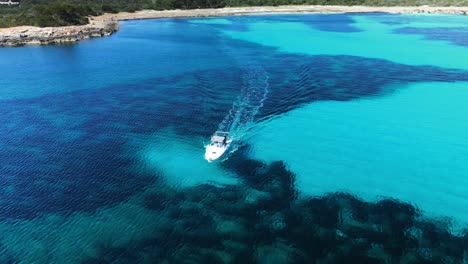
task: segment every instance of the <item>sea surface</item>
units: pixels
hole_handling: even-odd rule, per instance
[[[468,263],[468,16],[354,13],[246,16],[194,19],[165,19],[122,22],[120,30],[112,36],[65,45],[0,48],[0,263]],[[228,152],[220,161],[209,163],[204,159],[204,147],[215,130],[229,131],[234,141]]]

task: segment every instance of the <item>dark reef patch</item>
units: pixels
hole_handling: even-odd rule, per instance
[[[294,174],[286,169],[280,162],[268,164],[245,158],[246,148],[237,152],[224,167],[239,173],[245,184],[237,186],[216,187],[209,185],[202,185],[183,191],[183,199],[176,199],[166,205],[166,210],[175,210],[181,213],[170,215],[172,223],[155,229],[153,238],[131,244],[121,248],[103,248],[93,261],[102,261],[131,260],[132,264],[146,261],[152,263],[355,263],[462,263],[466,259],[468,236],[466,232],[460,236],[455,236],[448,231],[448,226],[441,222],[421,218],[419,210],[411,205],[394,200],[385,199],[375,203],[365,202],[348,193],[331,193],[321,197],[297,197],[291,184],[294,180]],[[163,190],[158,194],[147,198],[161,200],[161,196],[176,197],[173,191]],[[248,180],[255,177],[264,178],[261,184]],[[238,168],[245,164],[250,169],[244,170]],[[150,206],[150,210],[161,210]]]
[[[200,27],[204,26],[211,29],[235,31],[243,32],[248,31],[249,23],[252,22],[280,23],[284,22],[297,23],[302,23],[314,29],[317,29],[322,31],[339,32],[358,32],[361,30],[351,25],[355,22],[350,15],[344,14],[312,14],[314,15],[306,14],[289,14],[275,15],[269,14],[271,15],[261,15],[239,16],[218,17],[214,19],[225,19],[233,23],[219,24],[210,24],[206,25],[202,24],[196,24]],[[192,23],[186,20],[175,19],[170,21],[172,21],[183,24],[184,23]],[[206,20],[208,18],[201,18],[202,20]],[[197,19],[190,19],[195,21]]]
[[[243,76],[243,66],[253,63],[263,68],[268,76],[269,92],[255,121],[270,119],[308,103],[325,100],[346,101],[367,97],[384,96],[407,83],[426,81],[450,82],[455,81],[468,81],[468,72],[427,66],[408,66],[381,60],[347,56],[310,56],[282,53],[275,49],[235,40],[215,40],[213,29],[205,29],[216,44],[216,54],[224,54],[221,59],[225,67],[191,71],[143,81],[136,84],[127,84],[63,93],[53,93],[30,99],[4,100],[0,106],[0,156],[0,207],[10,209],[0,211],[0,219],[31,218],[44,213],[59,213],[68,214],[78,211],[92,211],[100,207],[119,203],[159,178],[129,169],[133,166],[141,166],[139,158],[128,154],[127,145],[130,134],[148,135],[169,127],[178,134],[188,138],[209,136],[223,119],[239,96],[242,85],[248,85]],[[274,188],[288,193],[277,193],[283,197],[294,197],[294,181],[276,181],[271,185],[266,174],[273,173],[280,178],[285,176],[283,163],[259,164],[244,157],[232,157],[224,166],[243,177],[250,186],[271,193]],[[164,31],[170,41],[182,42],[181,35]],[[290,200],[270,205],[281,207]],[[163,204],[152,203],[154,208],[164,208]],[[193,41],[200,42],[207,40],[192,36]],[[293,15],[284,19],[300,19]],[[347,21],[346,16],[336,16]],[[176,20],[174,23],[189,23]],[[368,216],[362,211],[362,217]]]
[[[468,27],[454,28],[417,28],[405,27],[407,28],[402,28],[395,30],[395,33],[400,34],[408,34],[423,35],[426,39],[431,40],[439,40],[448,41],[455,45],[463,46],[468,47]]]
[[[318,14],[313,16],[307,15],[302,15],[297,18],[298,22],[301,21],[307,25],[314,28],[322,31],[341,32],[357,32],[361,31],[361,30],[353,26],[354,21],[350,15],[346,14]]]
[[[152,39],[162,38],[169,43],[189,43],[198,47],[210,43],[209,49],[197,49],[189,67],[174,70],[175,74],[161,74],[134,84],[123,84],[72,92],[52,93],[31,99],[2,100],[0,109],[0,221],[10,223],[51,213],[69,216],[78,212],[90,212],[125,201],[137,193],[143,193],[137,203],[155,214],[158,222],[149,224],[145,240],[133,237],[130,243],[113,247],[111,241],[96,247],[97,256],[90,257],[85,263],[393,263],[463,263],[467,261],[468,235],[466,230],[459,236],[453,235],[447,222],[421,217],[421,211],[409,204],[387,199],[372,204],[347,193],[332,193],[319,197],[304,197],[299,194],[295,185],[295,175],[282,160],[268,163],[248,158],[249,145],[242,147],[220,166],[238,176],[240,185],[216,186],[205,184],[185,189],[174,189],[164,184],[163,171],[146,168],[137,153],[145,146],[133,146],[132,136],[144,138],[167,128],[186,140],[208,138],[229,111],[246,83],[242,68],[249,63],[260,65],[268,75],[269,93],[255,121],[268,120],[312,102],[327,100],[344,101],[388,95],[410,83],[433,81],[443,82],[468,81],[468,72],[427,66],[408,66],[381,60],[347,56],[310,56],[282,53],[275,49],[230,39],[218,40],[218,31],[200,25],[206,38],[191,30],[196,25],[185,25],[180,32],[168,28],[164,31],[154,30],[138,37]],[[327,16],[328,21],[314,21],[324,18],[320,16],[284,16],[287,21],[310,19],[307,23],[321,30],[346,32],[353,31],[351,18],[345,15]],[[17,263],[15,256],[0,243],[0,263]],[[206,55],[215,60],[200,66],[203,70],[191,70]],[[243,26],[215,25],[217,29],[244,30]],[[173,23],[189,23],[184,20],[174,20]],[[200,157],[204,149],[200,141]],[[162,187],[145,189],[148,185]],[[278,20],[274,15],[265,19]],[[123,229],[122,236],[130,235]]]
[[[273,15],[251,16],[254,17],[261,17],[261,21],[268,22],[278,23],[279,22],[285,22],[302,23],[314,29],[317,29],[322,31],[339,32],[357,32],[361,31],[361,30],[353,26],[354,21],[350,14],[312,14],[314,15],[306,14],[292,14],[288,15]],[[248,20],[248,18],[242,18],[242,20]]]
[[[137,157],[124,155],[128,134],[150,134],[171,126],[177,134],[186,137],[206,137],[212,133],[227,113],[238,96],[243,82],[242,68],[245,58],[256,58],[256,63],[264,67],[269,77],[269,95],[257,116],[257,121],[272,118],[308,103],[324,100],[348,101],[365,97],[383,96],[393,92],[399,84],[423,81],[468,81],[468,72],[426,66],[420,67],[400,65],[386,61],[347,56],[305,56],[277,53],[272,48],[260,51],[244,42],[239,54],[240,61],[226,60],[231,65],[225,68],[191,72],[186,74],[153,79],[138,84],[113,86],[96,89],[44,95],[37,98],[6,101],[0,105],[0,122],[2,126],[0,137],[2,143],[0,165],[0,207],[10,209],[0,211],[0,219],[32,218],[43,213],[58,212],[67,214],[79,211],[89,211],[123,201],[158,178],[153,175],[144,175],[129,168],[140,162]],[[262,165],[255,161],[246,161],[245,157],[232,157],[224,166],[244,176],[249,185],[261,189],[267,186],[281,190],[289,190],[287,196],[293,197],[293,186],[268,185],[268,172],[283,177],[281,163]],[[284,184],[293,185],[293,181]],[[277,203],[271,206],[283,206]]]
[[[300,57],[293,55],[282,55],[282,61],[287,67],[280,68],[268,66],[272,64],[265,64],[270,75],[270,92],[260,114],[261,118],[278,115],[310,102],[327,100],[338,101],[348,101],[361,98],[383,96],[393,93],[395,89],[400,88],[402,84],[425,81],[429,82],[468,81],[468,72],[457,70],[444,69],[428,66],[410,66],[398,64],[383,60],[348,56],[322,56]]]

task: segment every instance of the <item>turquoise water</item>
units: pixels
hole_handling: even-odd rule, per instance
[[[464,210],[468,204],[468,107],[466,103],[468,96],[468,16],[437,15],[343,14],[321,15],[279,15],[189,19],[166,19],[123,22],[120,31],[110,37],[88,40],[72,45],[0,49],[0,231],[0,263],[383,263],[413,260],[417,263],[464,263],[468,254],[468,216]],[[204,160],[204,146],[216,129],[229,130],[235,139],[230,151],[220,162],[209,163]]]

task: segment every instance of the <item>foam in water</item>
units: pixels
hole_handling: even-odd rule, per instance
[[[232,153],[242,144],[241,141],[248,132],[250,128],[254,123],[254,118],[262,106],[267,97],[269,85],[268,82],[268,75],[264,68],[254,59],[250,59],[243,56],[238,55],[227,47],[227,53],[234,58],[242,69],[242,81],[240,89],[240,94],[223,120],[218,126],[218,130],[224,131],[228,131],[233,141],[230,148],[230,153]]]

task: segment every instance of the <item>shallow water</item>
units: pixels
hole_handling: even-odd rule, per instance
[[[464,211],[468,203],[468,122],[467,118],[468,76],[467,16],[435,15],[342,14],[338,15],[281,15],[230,17],[211,19],[166,19],[123,22],[121,30],[113,36],[60,46],[0,48],[0,208],[0,262],[75,263],[249,263],[340,263],[346,260],[358,263],[384,263],[408,260],[433,263],[466,261],[468,215]],[[230,152],[221,162],[209,163],[204,160],[204,146],[216,129],[230,130],[235,140]]]

